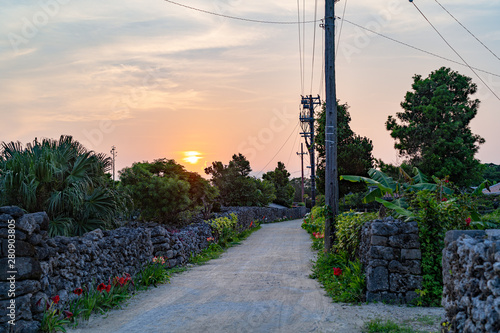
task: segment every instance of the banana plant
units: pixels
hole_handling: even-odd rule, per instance
[[[364,203],[376,201],[388,208],[395,211],[399,215],[404,216],[410,219],[414,217],[413,213],[407,209],[408,205],[404,197],[404,192],[408,190],[413,191],[429,190],[432,191],[440,190],[446,194],[450,194],[454,192],[450,189],[437,183],[429,183],[428,178],[416,167],[413,169],[414,177],[409,176],[400,166],[399,171],[401,181],[396,181],[391,177],[381,171],[372,168],[368,172],[370,178],[359,176],[344,175],[340,176],[340,180],[345,180],[353,182],[363,182],[370,186],[377,186],[375,190],[369,192],[363,199]],[[393,201],[390,202],[382,198],[387,195],[393,196]]]

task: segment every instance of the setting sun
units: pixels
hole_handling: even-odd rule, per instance
[[[184,151],[184,156],[183,161],[187,162],[191,164],[195,164],[202,158],[200,153],[196,151],[186,151],[185,153]]]

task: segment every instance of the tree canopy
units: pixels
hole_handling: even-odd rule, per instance
[[[342,104],[338,101],[337,106],[337,136],[338,140],[337,151],[338,175],[347,175],[368,176],[368,170],[373,167],[373,163],[374,159],[372,154],[373,146],[372,141],[366,137],[362,137],[354,133],[350,126],[351,117],[348,111],[349,107],[347,103]],[[326,161],[325,150],[325,135],[326,113],[326,106],[324,105],[322,110],[319,114],[317,124],[316,148],[318,152],[317,181],[317,187],[319,192],[324,194],[325,188],[325,165]],[[366,188],[365,184],[346,182],[348,181],[340,181],[339,186],[339,191],[341,196],[349,193],[362,191]]]
[[[204,213],[210,214],[205,210],[211,207],[211,203],[217,194],[216,190],[212,188],[208,181],[204,179],[197,173],[187,171],[182,165],[178,164],[172,159],[158,159],[151,163],[147,162],[141,162],[135,163],[130,167],[125,168],[119,172],[122,185],[129,189],[133,199],[135,207],[140,210],[140,215],[142,219],[149,220],[176,225],[183,224],[182,213],[197,212],[204,207]]]
[[[391,136],[396,140],[395,147],[411,166],[417,167],[425,173],[441,178],[448,176],[450,180],[461,186],[467,186],[479,180],[482,170],[481,163],[473,157],[478,151],[479,145],[486,141],[478,135],[473,134],[469,126],[470,122],[477,114],[480,101],[469,97],[477,92],[477,87],[470,78],[448,68],[443,67],[431,73],[425,80],[420,74],[413,77],[412,91],[408,91],[401,105],[404,111],[396,113],[395,117],[389,116],[385,127],[391,132]]]
[[[229,206],[266,206],[271,202],[276,199],[275,190],[273,184],[266,180],[262,181],[249,176],[252,170],[249,162],[244,155],[240,153],[232,155],[232,159],[227,166],[219,161],[212,162],[211,166],[205,168],[205,173],[211,176],[211,183],[219,189],[219,200],[222,205]]]
[[[286,169],[284,163],[278,162],[277,166],[274,171],[269,171],[263,175],[263,180],[271,182],[275,188],[276,196],[274,203],[282,205],[287,207],[291,207],[294,198],[295,190],[294,186],[290,182],[290,173]]]

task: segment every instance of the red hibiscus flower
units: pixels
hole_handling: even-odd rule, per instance
[[[77,288],[72,292],[78,296],[82,295],[83,293],[83,289],[81,288]]]
[[[334,267],[333,270],[335,276],[338,276],[342,274],[342,269],[337,267]]]
[[[469,227],[471,222],[471,218],[469,216],[466,220],[466,226]]]
[[[55,304],[59,304],[57,303],[61,300],[60,299],[59,295],[57,295],[51,298],[51,299],[54,303]]]
[[[443,197],[441,201],[445,202],[446,200],[447,202],[447,198],[445,196],[444,199]]]

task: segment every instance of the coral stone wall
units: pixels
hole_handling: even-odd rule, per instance
[[[128,226],[109,231],[95,230],[80,237],[48,237],[49,219],[46,213],[24,214],[19,207],[0,207],[0,254],[0,332],[37,332],[45,306],[44,302],[37,304],[39,300],[58,295],[62,303],[67,302],[73,295],[73,290],[86,284],[107,283],[108,279],[127,273],[133,276],[156,255],[165,257],[170,267],[187,263],[192,254],[197,254],[209,245],[208,238],[213,236],[211,227],[205,222],[192,224],[180,230],[170,230],[161,225],[146,223],[132,223]],[[305,208],[283,209],[251,207],[235,207],[220,215],[229,214],[233,211],[238,217],[238,227],[240,231],[249,227],[253,220],[270,221],[285,217],[290,218],[302,218],[306,212]],[[13,267],[9,268],[10,260],[15,260]],[[16,325],[9,324],[9,320]]]
[[[500,230],[478,231],[450,231],[446,234],[442,260],[443,266],[443,280],[444,286],[442,304],[446,311],[446,315],[452,332],[500,332]]]
[[[382,220],[376,220],[366,223],[362,228],[359,254],[364,268],[367,286],[366,298],[367,302],[380,301],[391,303],[410,303],[418,296],[414,290],[422,288],[421,254],[417,222],[404,222],[390,218]]]

